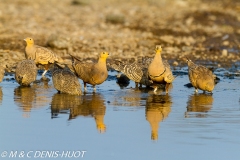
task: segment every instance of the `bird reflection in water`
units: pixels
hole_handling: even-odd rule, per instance
[[[21,108],[23,112],[23,117],[30,117],[30,112],[34,105],[35,98],[36,96],[36,92],[35,88],[22,86],[20,86],[14,89],[14,100],[15,104]]]
[[[57,93],[53,95],[51,105],[51,117],[53,118],[57,118],[59,114],[69,114],[69,109],[80,106],[82,102],[82,100],[81,96],[75,95],[66,94],[62,93],[62,94]]]
[[[212,107],[212,106],[214,99],[212,96],[212,94],[207,94],[201,93],[203,94],[194,94],[190,96],[189,95],[189,99],[187,103],[187,111],[185,113],[185,118],[188,118],[192,115],[194,115],[194,117],[206,117],[206,112],[208,112]],[[197,112],[194,114],[188,114],[191,112]]]
[[[44,82],[44,83],[37,84],[33,84],[31,87],[19,86],[18,87],[14,89],[14,102],[17,106],[21,107],[20,108],[23,112],[23,117],[30,117],[30,113],[33,107],[34,108],[40,108],[48,105],[50,101],[50,100],[47,96],[49,92],[47,88],[49,88],[48,84]]]
[[[146,120],[150,123],[151,129],[151,138],[152,140],[156,140],[158,139],[158,135],[159,123],[160,122],[167,118],[168,116],[171,111],[171,107],[172,103],[171,96],[167,94],[168,95],[157,95],[153,94],[148,97],[146,103]]]
[[[146,98],[143,93],[148,91],[136,89],[125,89],[127,90],[122,90],[124,91],[114,93],[114,98],[111,103],[114,106],[135,106],[133,107],[145,106],[145,102]]]
[[[53,118],[57,117],[59,113],[64,114],[69,114],[69,120],[75,119],[76,117],[81,116],[85,116],[83,117],[89,116],[94,117],[98,131],[103,134],[106,130],[106,126],[104,123],[104,118],[106,110],[106,108],[104,100],[101,94],[97,93],[93,93],[92,95],[86,95],[86,94],[81,96],[64,94],[55,94],[52,99],[51,107],[52,117]]]

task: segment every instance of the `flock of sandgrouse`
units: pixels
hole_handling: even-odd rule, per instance
[[[115,60],[107,64],[106,60],[109,56],[108,52],[104,52],[100,53],[97,63],[92,63],[82,62],[77,58],[71,55],[72,59],[72,63],[70,64],[65,63],[63,59],[55,54],[49,49],[34,44],[34,40],[31,38],[25,38],[26,44],[25,53],[26,59],[17,64],[15,74],[15,78],[18,83],[23,86],[28,86],[36,80],[37,73],[37,69],[36,65],[42,64],[45,70],[42,75],[42,79],[46,79],[45,75],[51,64],[54,64],[53,70],[51,69],[53,85],[58,92],[76,95],[82,95],[82,90],[78,78],[82,79],[84,83],[84,89],[86,92],[86,84],[90,84],[94,86],[94,91],[96,91],[96,85],[100,85],[107,79],[108,75],[107,65],[108,65],[115,70],[121,72],[126,75],[129,79],[134,81],[137,87],[139,85],[152,86],[154,89],[154,93],[156,93],[159,84],[165,85],[165,90],[167,94],[169,90],[169,85],[173,82],[175,78],[167,61],[162,60],[161,54],[162,50],[161,46],[157,45],[155,49],[155,54],[154,58],[143,58],[141,63],[137,62],[127,63]],[[200,89],[204,91],[212,92],[214,88],[214,74],[207,68],[203,66],[194,64],[192,61],[186,58],[188,66],[188,71],[189,79],[196,92]]]

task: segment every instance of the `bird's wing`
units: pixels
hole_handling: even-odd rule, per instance
[[[38,46],[36,46],[36,57],[35,61],[39,62],[40,64],[44,63],[42,64],[49,63],[54,63],[55,61],[59,62],[57,61],[61,61],[61,58],[59,57],[50,50],[44,47]]]

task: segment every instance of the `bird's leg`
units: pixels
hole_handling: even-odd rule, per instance
[[[47,79],[45,76],[45,75],[47,72],[49,68],[49,64],[45,64],[47,65],[44,65],[44,69],[45,69],[42,75],[42,79],[44,80],[48,80]]]
[[[138,82],[135,82],[135,88],[138,88]]]
[[[93,92],[96,92],[96,87],[97,86],[93,85]]]
[[[165,89],[166,93],[167,94],[168,94],[168,90],[169,90],[170,83],[166,83]]]
[[[156,86],[152,87],[154,88],[154,91],[153,91],[156,95],[158,87]]]
[[[195,87],[195,92],[198,93],[198,89],[196,88]]]
[[[86,93],[87,89],[87,85],[85,81],[84,83],[84,90]]]
[[[45,77],[45,75],[48,70],[44,70],[43,75],[42,73],[42,77]]]

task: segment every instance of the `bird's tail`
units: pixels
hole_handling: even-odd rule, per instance
[[[74,56],[69,52],[67,53],[70,55],[71,59],[71,64],[67,64],[68,68],[76,75],[78,75],[75,73],[77,73],[74,66],[77,61],[80,62],[81,61],[78,57]]]

